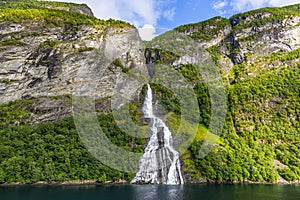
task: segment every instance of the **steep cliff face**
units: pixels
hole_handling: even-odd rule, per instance
[[[224,40],[231,32],[232,28],[230,24],[228,19],[220,17],[216,17],[206,21],[193,24],[183,25],[174,29],[180,33],[187,34],[185,35],[189,36],[199,43],[200,46],[204,48],[208,48],[215,45],[220,44],[220,42]]]
[[[35,11],[39,10],[44,16],[37,15],[31,20],[26,19],[26,15],[9,8],[0,11],[9,19],[1,19],[0,26],[1,43],[0,54],[1,59],[0,78],[0,90],[1,98],[0,103],[6,103],[12,101],[23,99],[36,99],[44,97],[72,95],[74,87],[83,81],[79,71],[83,71],[94,74],[97,68],[103,68],[104,74],[99,78],[97,92],[94,97],[97,99],[103,99],[112,96],[116,81],[124,79],[128,71],[144,64],[144,59],[142,43],[139,37],[137,29],[123,22],[113,21],[103,21],[81,14],[71,14],[68,10],[84,13],[91,14],[86,7],[81,5],[75,6],[72,4],[47,4],[46,2],[37,4],[38,8],[31,8],[30,10],[35,16]],[[60,103],[54,103],[44,98],[42,105],[34,107],[43,107],[49,111],[47,115],[50,121],[52,120],[51,113],[59,116],[58,111],[62,112],[61,116],[64,117],[71,115],[70,108],[70,102]],[[103,57],[104,55],[111,62],[110,66],[99,64],[91,68],[91,65]],[[48,13],[67,15],[66,17],[61,17],[48,21],[47,16]],[[132,94],[131,91],[135,91],[140,86],[137,82],[136,84],[129,85],[133,88],[127,88],[127,94]],[[33,121],[37,121],[48,118],[44,114]],[[59,101],[70,101],[70,99],[63,98]],[[103,111],[108,111],[110,106],[106,107]],[[28,12],[28,8],[24,9],[20,11]],[[117,59],[117,65],[112,62]],[[13,4],[16,8],[18,4]]]
[[[269,20],[275,16],[271,13],[261,11],[250,16],[245,17],[237,16],[231,18],[231,23],[236,32],[232,36],[234,41],[236,41],[236,45],[233,47],[239,52],[233,56],[232,59],[234,63],[241,63],[248,60],[253,61],[258,57],[266,56],[275,52],[287,52],[295,50],[299,48],[300,41],[299,26],[300,21],[300,17],[296,15],[285,16],[286,18],[274,20]],[[257,23],[262,22],[264,23]]]
[[[89,16],[94,16],[93,12],[92,12],[91,8],[90,8],[85,4],[75,4],[67,3],[69,4],[58,2],[60,3],[52,2],[45,2],[47,3],[39,2],[38,5],[45,8],[51,9],[66,10],[64,11],[74,12],[82,14],[91,15]]]
[[[72,90],[77,81],[76,77],[79,69],[95,61],[93,60],[97,55],[96,49],[106,52],[117,47],[121,54],[119,56],[124,66],[130,69],[142,64],[144,60],[142,46],[132,45],[130,40],[134,37],[134,39],[139,40],[137,31],[133,28],[124,28],[116,31],[122,31],[122,33],[115,33],[116,28],[103,30],[98,30],[92,27],[86,26],[79,26],[77,27],[69,27],[77,30],[71,30],[71,34],[66,32],[69,31],[62,27],[45,29],[40,32],[41,36],[26,36],[17,41],[23,45],[3,45],[1,53],[2,64],[1,75],[1,94],[5,97],[1,99],[1,103],[12,101],[25,98],[36,98],[46,96],[61,96],[67,94],[72,94]],[[2,27],[2,33],[8,31],[12,26],[19,27],[23,32],[19,34],[32,34],[33,29],[29,30],[18,24],[13,24],[5,23]],[[107,82],[103,91],[98,93],[99,98],[110,96],[114,84],[112,80],[111,84]],[[122,71],[116,69],[113,73],[108,70],[102,80],[108,79],[113,76],[122,76]],[[9,38],[12,33],[16,37],[23,37],[15,32],[11,32],[1,41],[14,40]],[[106,41],[110,41],[114,39],[114,47],[109,46],[110,44],[106,45]],[[124,43],[127,45],[120,45]]]
[[[223,56],[221,62],[229,58],[233,64],[240,64],[244,62],[254,62],[256,58],[269,55],[275,52],[289,52],[298,49],[300,41],[299,27],[300,19],[299,12],[293,10],[289,8],[266,8],[235,15],[228,19],[216,17],[206,21],[193,24],[184,25],[174,29],[174,30],[185,34],[196,40],[202,48],[212,48],[213,53],[218,53]],[[232,65],[227,63],[226,65]]]

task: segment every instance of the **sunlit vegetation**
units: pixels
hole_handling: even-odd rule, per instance
[[[117,171],[106,166],[92,156],[83,145],[78,135],[72,118],[68,119],[51,123],[40,124],[35,127],[26,125],[18,126],[1,126],[0,133],[0,183],[7,182],[23,182],[52,181],[92,180],[102,182],[110,180],[116,181],[121,180],[131,180],[134,174],[129,174]],[[100,118],[100,123],[106,123],[110,129],[109,134],[117,134],[109,139],[113,141],[122,142],[128,141],[123,137],[119,138],[120,131],[114,131],[115,127],[104,117]]]
[[[127,73],[130,71],[130,68],[127,67],[123,65],[119,59],[117,59],[113,61],[112,64],[113,64],[117,67],[121,68],[122,72]]]
[[[46,40],[40,44],[40,47],[45,48],[52,48],[56,47],[59,43],[59,41],[53,40],[48,40],[50,39]]]
[[[17,39],[5,39],[1,41],[0,42],[0,46],[26,46],[27,44]]]
[[[92,51],[96,49],[92,47],[82,47],[84,48],[79,48],[78,51],[81,52]]]
[[[281,21],[285,19],[287,19],[291,17],[300,16],[300,12],[295,10],[296,9],[291,9],[287,8],[263,8],[243,13],[237,14],[231,17],[230,20],[233,26],[235,31],[238,31],[245,28],[252,27],[257,27],[262,26],[268,23],[276,22]],[[245,19],[250,18],[247,20]]]
[[[99,27],[110,26],[118,28],[130,27],[131,25],[125,22],[111,19],[107,20],[101,20],[94,17],[76,12],[70,12],[64,9],[60,10],[55,8],[55,6],[66,6],[71,7],[77,4],[71,4],[55,2],[24,1],[12,2],[0,1],[0,22],[11,21],[9,22],[24,24],[29,21],[32,22],[37,22],[41,25],[53,27],[85,25],[93,25]],[[49,4],[53,6],[53,7],[46,6]]]
[[[215,17],[208,20],[201,22],[193,24],[189,24],[180,26],[176,28],[175,27],[175,31],[186,33],[192,38],[196,40],[203,40],[208,41],[213,38],[217,36],[220,32],[222,29],[223,31],[226,26],[230,26],[230,23],[228,19],[220,17]]]
[[[33,126],[26,123],[20,124],[14,124],[19,121],[27,122],[24,118],[31,117],[31,104],[37,100],[32,100],[21,100],[1,105],[0,120],[0,173],[0,182],[26,182],[49,181],[93,180],[101,182],[111,180],[117,181],[121,179],[131,181],[133,175],[119,172],[104,165],[93,157],[82,144],[77,132],[72,118],[70,118],[52,123],[43,123]],[[118,146],[127,150],[139,153],[143,152],[143,147],[144,139],[139,139],[129,136],[120,130],[114,121],[112,115],[99,115],[99,123],[110,140]]]
[[[287,68],[283,70],[242,81],[228,87],[228,103],[230,108],[221,140],[218,145],[208,156],[203,159],[196,159],[200,146],[195,143],[196,147],[191,147],[192,153],[196,160],[197,166],[202,175],[208,180],[231,181],[251,180],[254,181],[274,181],[278,179],[278,174],[290,181],[300,179],[299,167],[300,162],[299,155],[299,146],[300,142],[299,133],[299,114],[297,110],[299,106],[299,79],[300,73],[299,68]],[[276,170],[273,165],[275,159],[288,166],[288,168]]]

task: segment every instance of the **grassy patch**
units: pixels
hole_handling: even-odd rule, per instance
[[[40,47],[45,48],[53,48],[57,46],[60,42],[55,40],[50,40],[48,39],[40,44]]]
[[[260,34],[257,33],[253,34],[247,37],[243,38],[240,38],[236,41],[241,42],[245,42],[252,41],[257,39],[259,35]]]
[[[271,62],[274,61],[281,61],[283,62],[293,60],[300,58],[300,48],[297,49],[289,52],[278,52],[272,53],[272,54],[265,57],[264,56],[264,60],[271,61]]]
[[[120,60],[118,59],[115,60],[111,63],[114,64],[116,66],[121,68],[122,72],[127,73],[130,71],[130,68],[124,66]]]
[[[19,39],[5,39],[1,41],[0,44],[2,46],[26,46],[27,44],[18,40]]]
[[[79,48],[78,51],[81,52],[92,51],[96,48],[92,47],[81,47],[83,48]]]

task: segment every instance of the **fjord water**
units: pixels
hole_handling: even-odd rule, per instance
[[[0,186],[0,199],[3,200],[110,200],[114,199],[131,200],[211,200],[299,200],[300,194],[300,185],[246,185],[242,184],[230,185],[223,184],[219,185],[213,184],[205,184],[203,185],[118,185],[102,186],[98,185],[80,186]]]
[[[142,110],[144,114],[144,118],[150,121],[149,125],[151,136],[149,141],[139,162],[139,169],[135,177],[132,181],[134,183],[143,183],[164,184],[175,185],[184,183],[180,168],[179,154],[173,147],[173,142],[172,133],[162,119],[159,118],[153,114],[152,95],[152,90],[149,84],[147,84],[147,91]]]

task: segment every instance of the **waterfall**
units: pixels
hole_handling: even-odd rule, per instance
[[[173,147],[173,142],[172,133],[162,119],[158,118],[153,114],[152,95],[152,90],[149,84],[147,86],[147,92],[142,109],[145,118],[150,120],[149,127],[152,135],[144,151],[144,153],[141,157],[139,163],[139,169],[131,183],[141,183],[164,184],[169,184],[173,185],[178,184],[182,184],[184,183],[180,168],[179,154]]]
[[[144,102],[142,109],[145,118],[154,118],[153,113],[152,98],[152,92],[151,88],[149,84],[147,84],[147,92]]]

